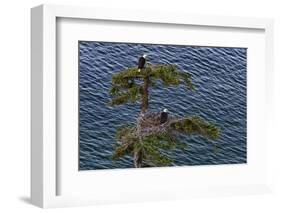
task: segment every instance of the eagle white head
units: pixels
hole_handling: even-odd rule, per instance
[[[143,58],[146,58],[148,56],[145,54],[143,54]]]
[[[163,111],[163,112],[168,113],[168,111],[165,107]]]

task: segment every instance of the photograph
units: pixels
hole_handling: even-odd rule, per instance
[[[79,107],[79,139],[78,143],[79,149],[79,171],[88,170],[188,166],[206,166],[228,164],[247,164],[247,47],[219,47],[171,44],[132,43],[94,41],[79,41],[78,43]]]

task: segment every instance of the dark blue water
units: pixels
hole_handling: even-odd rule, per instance
[[[107,103],[111,100],[108,91],[110,87],[112,74],[137,65],[138,58],[144,53],[148,55],[147,61],[152,64],[175,64],[178,69],[187,71],[192,74],[192,80],[195,90],[190,92],[184,86],[154,89],[150,91],[150,111],[159,111],[166,107],[171,114],[180,116],[189,115],[197,115],[208,121],[216,123],[220,130],[220,138],[213,142],[218,149],[199,136],[184,137],[183,141],[187,144],[187,151],[177,150],[171,151],[170,155],[174,160],[173,166],[190,165],[201,165],[246,163],[247,156],[246,141],[246,83],[247,49],[243,48],[224,48],[166,45],[93,42],[84,41],[79,43],[80,56],[79,61],[80,78],[79,82],[80,94],[80,140],[79,144],[80,152],[79,169],[84,170],[122,168],[133,168],[133,161],[129,156],[115,162],[111,160],[112,152],[116,142],[114,138],[117,127],[127,123],[134,123],[141,107],[137,104],[129,104],[108,108]]]

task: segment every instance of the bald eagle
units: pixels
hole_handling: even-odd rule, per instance
[[[146,61],[145,57],[146,59],[146,55],[145,54],[139,58],[138,65],[138,70],[139,72],[144,68]]]
[[[169,110],[165,109],[161,112],[160,119],[160,123],[162,124],[166,122],[167,122],[168,118],[168,111]]]

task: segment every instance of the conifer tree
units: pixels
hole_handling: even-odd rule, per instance
[[[217,139],[219,135],[219,129],[215,124],[204,121],[197,116],[192,116],[178,117],[173,115],[169,115],[168,120],[164,123],[159,122],[160,113],[155,113],[149,112],[149,91],[155,87],[158,81],[162,82],[163,87],[185,85],[186,89],[193,90],[193,86],[191,80],[191,74],[185,71],[180,71],[173,65],[153,65],[147,64],[146,67],[139,72],[137,67],[127,69],[112,75],[112,86],[109,92],[111,97],[110,106],[119,105],[129,103],[140,104],[140,113],[135,124],[127,124],[118,129],[116,135],[117,143],[111,159],[116,160],[126,155],[133,156],[135,168],[146,166],[166,166],[172,164],[172,159],[167,156],[167,152],[176,148],[185,149],[186,143],[181,142],[178,137],[182,134],[190,135],[195,134],[202,135],[208,142]]]

